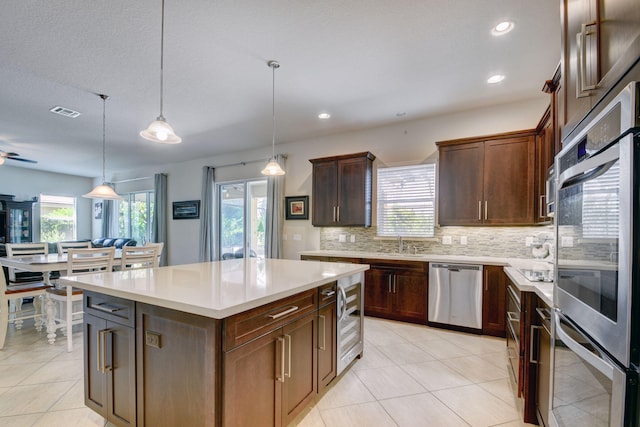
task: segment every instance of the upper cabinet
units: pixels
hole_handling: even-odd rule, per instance
[[[480,137],[438,142],[439,150],[439,225],[487,225],[491,224],[508,225],[534,224],[535,130]]]
[[[624,75],[640,57],[640,10],[637,0],[562,0],[561,12],[562,24],[562,86],[565,110],[559,116],[563,139],[575,128],[586,115]]]
[[[371,226],[372,194],[372,172],[374,155],[369,152],[344,155],[309,160],[313,164],[312,187],[312,225],[317,226]]]

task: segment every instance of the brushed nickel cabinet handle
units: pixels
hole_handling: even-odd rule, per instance
[[[539,216],[540,218],[544,218],[546,215],[544,215],[544,200],[546,196],[544,195],[540,195],[539,198]]]
[[[333,222],[336,222],[337,221],[336,210],[336,206],[333,206]]]
[[[485,270],[484,274],[485,278],[484,276],[485,284],[485,291],[488,291],[488,272],[489,271]]]
[[[285,339],[282,337],[278,337],[277,340],[280,344],[280,374],[276,376],[277,381],[284,383],[285,379],[284,377],[285,367]]]
[[[318,315],[318,316],[322,321],[322,343],[323,344],[319,345],[319,350],[325,351],[326,349],[326,316],[322,315]]]
[[[286,372],[284,373],[284,377],[291,378],[291,362],[292,342],[292,337],[289,335],[285,334],[284,336],[288,341],[288,368]]]
[[[279,313],[275,314],[271,314],[266,317],[268,317],[273,320],[277,319],[284,316],[288,314],[290,314],[298,310],[300,308],[297,306],[292,306],[287,309]]]
[[[536,331],[541,329],[543,327],[535,325],[531,325],[530,341],[529,358],[529,362],[533,364],[538,364],[539,360],[534,359],[533,349],[534,347],[534,338],[537,334],[535,333]]]
[[[488,203],[485,199],[484,208],[484,217],[485,221],[488,220]]]
[[[388,293],[392,293],[392,276],[391,273],[388,277]]]
[[[340,222],[340,207],[338,204],[336,211],[337,209],[337,222]]]
[[[478,202],[478,220],[481,221],[482,221],[481,211],[482,209],[482,202],[480,199]]]

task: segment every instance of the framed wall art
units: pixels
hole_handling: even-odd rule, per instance
[[[173,219],[199,219],[200,200],[193,200],[191,201],[183,201],[173,202]]]
[[[285,197],[285,219],[290,220],[307,220],[309,217],[309,196],[293,196],[291,197]]]

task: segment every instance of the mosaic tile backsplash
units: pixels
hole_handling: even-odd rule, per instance
[[[436,227],[434,240],[412,240],[408,238],[403,239],[405,253],[408,244],[411,254],[417,249],[417,253],[447,255],[488,256],[533,259],[531,247],[526,246],[527,237],[531,238],[536,242],[542,243],[547,240],[552,240],[554,231],[553,226],[533,226],[529,227]],[[322,228],[320,235],[320,250],[382,252],[389,253],[398,252],[398,239],[386,239],[376,238],[376,227],[365,228],[359,227],[346,227],[342,228]],[[442,244],[449,236],[452,244]],[[461,244],[466,236],[466,244]]]

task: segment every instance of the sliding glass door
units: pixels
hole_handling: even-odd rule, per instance
[[[219,206],[218,219],[219,253],[221,259],[243,258],[246,253],[253,257],[264,257],[265,247],[264,243],[267,200],[267,180],[260,179],[218,184]]]

